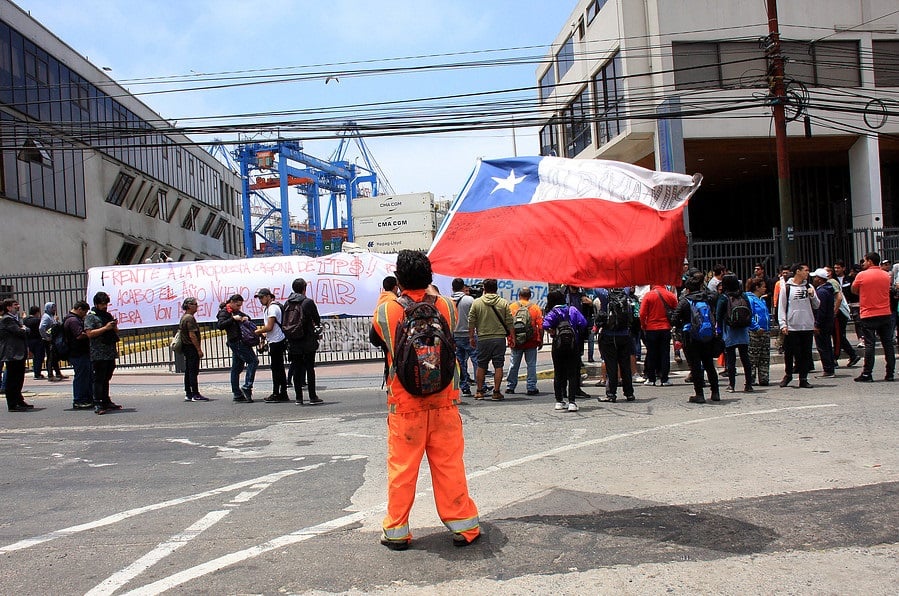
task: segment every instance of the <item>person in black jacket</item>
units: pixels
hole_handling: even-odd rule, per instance
[[[252,393],[256,370],[259,363],[258,357],[253,349],[242,340],[241,325],[250,321],[250,317],[241,310],[244,300],[241,295],[235,294],[222,304],[217,315],[217,327],[227,332],[227,344],[232,352],[232,360],[230,380],[234,402],[247,403],[253,403]],[[246,372],[243,386],[240,385],[240,375],[246,366]]]
[[[0,302],[0,360],[5,364],[7,372],[5,395],[9,412],[24,412],[33,407],[24,401],[22,394],[25,372],[25,362],[27,354],[26,338],[28,329],[16,318],[20,304],[15,299],[9,298]]]
[[[711,390],[711,401],[720,401],[718,376],[715,364],[716,341],[703,342],[693,339],[688,329],[684,328],[691,323],[691,302],[706,302],[711,312],[715,313],[717,301],[717,297],[703,289],[703,273],[699,270],[692,270],[685,284],[686,293],[680,300],[677,307],[675,320],[678,328],[684,330],[683,335],[684,347],[690,367],[692,381],[694,386],[694,395],[689,398],[690,403],[705,403],[704,391],[703,368],[706,372]]]
[[[828,280],[829,275],[825,268],[819,268],[812,275],[812,283],[821,305],[815,311],[814,339],[824,373],[819,378],[835,378],[835,360],[832,340],[835,321],[835,290]]]
[[[325,402],[317,396],[315,381],[315,355],[318,348],[321,324],[321,319],[315,302],[306,296],[307,282],[302,278],[296,278],[292,284],[292,293],[288,298],[287,302],[299,302],[302,310],[303,331],[300,338],[292,338],[288,336],[288,349],[291,362],[291,367],[297,405],[304,405],[304,400],[302,387],[304,379],[309,393],[309,405],[318,405]]]

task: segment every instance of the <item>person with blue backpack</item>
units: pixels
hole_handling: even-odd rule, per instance
[[[728,378],[728,386],[726,390],[730,393],[735,392],[736,358],[738,353],[742,365],[745,381],[743,391],[748,393],[753,391],[751,374],[752,370],[748,352],[753,316],[749,299],[742,290],[739,280],[735,274],[725,274],[722,279],[720,285],[723,290],[719,297],[716,307],[716,318],[725,346],[725,366]]]
[[[720,355],[723,345],[717,332],[715,320],[715,307],[718,298],[703,288],[704,275],[700,270],[692,268],[685,283],[685,293],[679,301],[675,315],[675,323],[683,332],[684,347],[690,367],[690,372],[695,394],[688,399],[690,403],[705,404],[704,391],[703,368],[707,374],[711,392],[711,401],[720,401],[719,382],[714,360]]]

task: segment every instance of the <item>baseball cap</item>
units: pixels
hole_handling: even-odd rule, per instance
[[[825,280],[829,278],[827,270],[823,268],[819,268],[814,271],[812,275],[820,278]]]
[[[255,298],[259,298],[265,296],[274,296],[270,289],[266,288],[260,288],[262,289],[258,290],[254,296]]]

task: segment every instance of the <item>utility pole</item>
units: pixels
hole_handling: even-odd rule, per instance
[[[788,148],[785,111],[786,93],[784,82],[784,59],[781,49],[776,0],[766,0],[769,29],[769,41],[766,48],[766,54],[770,61],[769,72],[769,87],[772,99],[778,172],[779,209],[781,232],[781,246],[784,263],[793,264],[797,258],[795,247]]]

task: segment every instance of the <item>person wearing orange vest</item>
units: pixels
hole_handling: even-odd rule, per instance
[[[423,454],[427,454],[438,515],[453,535],[453,545],[464,547],[479,539],[481,535],[477,507],[469,495],[463,458],[464,442],[461,417],[457,408],[460,398],[458,365],[454,367],[453,380],[443,389],[425,396],[414,395],[408,392],[399,381],[394,363],[397,328],[406,315],[403,304],[397,301],[388,301],[377,307],[373,319],[372,339],[379,339],[386,348],[389,368],[387,381],[388,425],[388,490],[387,513],[383,521],[381,543],[392,550],[406,550],[413,539],[408,520],[414,502],[418,474]],[[397,257],[395,274],[402,293],[415,303],[423,301],[433,278],[430,262],[425,254],[416,251],[402,250]],[[435,306],[452,330],[456,325],[457,314],[454,304],[447,298],[437,295]]]
[[[382,282],[382,290],[377,301],[376,306],[380,306],[383,302],[394,300],[398,297],[397,292],[397,281],[395,276],[386,276]]]
[[[530,288],[521,288],[519,292],[519,300],[510,303],[510,312],[514,321],[517,311],[522,308],[527,308],[532,329],[527,341],[519,345],[516,344],[514,325],[512,331],[508,337],[508,344],[511,349],[511,362],[507,380],[506,394],[514,394],[517,386],[519,369],[523,357],[526,364],[526,395],[538,395],[537,382],[537,351],[543,346],[542,312],[539,306],[529,301],[532,295]]]

